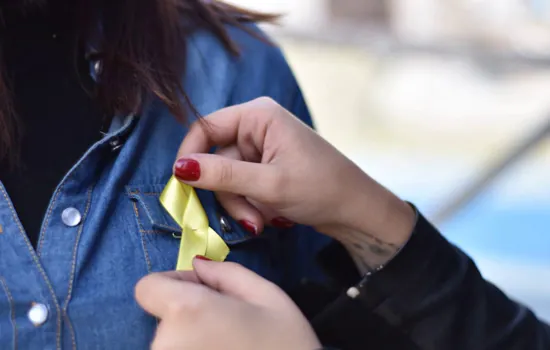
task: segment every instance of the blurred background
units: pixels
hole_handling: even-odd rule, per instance
[[[414,203],[456,244],[468,252],[476,261],[484,276],[502,288],[512,297],[532,307],[539,316],[550,322],[550,0],[539,0],[232,0],[235,4],[259,10],[284,14],[281,25],[265,27],[282,46],[301,84],[320,133],[374,177],[402,197]]]

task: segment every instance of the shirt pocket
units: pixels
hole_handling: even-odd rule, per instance
[[[230,253],[226,260],[239,263],[255,271],[261,275],[275,282],[280,279],[283,270],[279,265],[283,250],[282,244],[285,233],[281,230],[269,227],[259,236],[254,236],[245,230],[232,218],[227,213],[216,200],[212,192],[197,190],[197,194],[206,212],[211,228],[215,230],[230,248]],[[181,229],[160,203],[159,197],[165,185],[135,185],[126,188],[128,198],[131,202],[145,257],[149,272],[173,270],[175,267],[180,244],[180,233]]]

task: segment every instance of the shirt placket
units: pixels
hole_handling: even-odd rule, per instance
[[[73,293],[77,268],[80,237],[84,234],[86,217],[92,209],[92,195],[102,163],[111,159],[113,154],[119,150],[124,135],[131,130],[136,118],[130,116],[125,118],[117,117],[113,119],[110,132],[106,133],[102,140],[93,145],[88,151],[66,175],[55,190],[44,218],[36,251],[33,248],[17,216],[16,211],[4,187],[0,183],[0,218],[1,222],[0,243],[0,293],[4,292],[8,301],[7,308],[17,317],[17,322],[11,319],[13,335],[11,339],[17,348],[32,348],[49,349],[76,348],[75,333],[67,312]],[[22,322],[20,315],[26,312],[26,319]],[[5,320],[0,320],[0,325],[3,330]],[[0,340],[4,341],[5,333],[0,335]]]
[[[0,322],[0,344],[10,344],[13,349],[35,348],[56,349],[61,343],[58,320],[61,311],[53,288],[41,263],[25,233],[5,188],[1,184],[0,189],[0,222],[2,226],[0,237],[0,293],[4,292],[6,303],[0,305],[3,309],[9,309],[10,319],[3,318]]]
[[[86,218],[92,208],[91,200],[97,174],[106,154],[116,152],[121,146],[121,136],[130,130],[135,117],[115,117],[108,132],[104,134],[102,139],[92,146],[88,151],[67,174],[56,188],[44,217],[36,252],[28,239],[5,188],[0,184],[0,270],[0,293],[4,292],[10,314],[14,316],[11,320],[11,340],[14,348],[62,349],[67,342],[76,348],[75,333],[67,313],[67,309],[73,293],[79,243],[84,230]],[[92,78],[96,79],[101,69],[101,62],[97,61],[90,64]],[[20,316],[22,312],[26,312],[26,319],[22,322]],[[2,333],[0,337],[4,341]]]

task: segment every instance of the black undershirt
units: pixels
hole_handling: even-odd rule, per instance
[[[21,148],[20,160],[16,170],[10,170],[6,162],[0,163],[0,178],[8,193],[31,242],[36,247],[40,232],[42,221],[53,193],[64,176],[94,142],[99,139],[102,120],[100,110],[84,87],[91,88],[93,83],[89,75],[88,65],[82,52],[78,54],[79,60],[75,65],[75,59],[72,36],[72,28],[68,23],[71,15],[69,8],[47,10],[42,9],[23,15],[11,16],[6,25],[2,30],[2,50],[7,74],[11,81],[17,117],[23,128],[23,134],[20,140]]]

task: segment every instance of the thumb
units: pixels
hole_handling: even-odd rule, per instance
[[[277,301],[286,298],[286,294],[274,284],[242,266],[238,264],[230,262],[214,262],[195,259],[193,264],[197,276],[203,284],[225,295],[229,296],[254,304],[269,307],[278,304]]]
[[[259,201],[270,201],[271,192],[267,189],[273,188],[272,184],[278,183],[278,171],[274,166],[237,160],[214,154],[193,154],[177,160],[174,166],[174,174],[181,181],[198,188],[218,192],[228,192],[239,195],[253,198]]]

